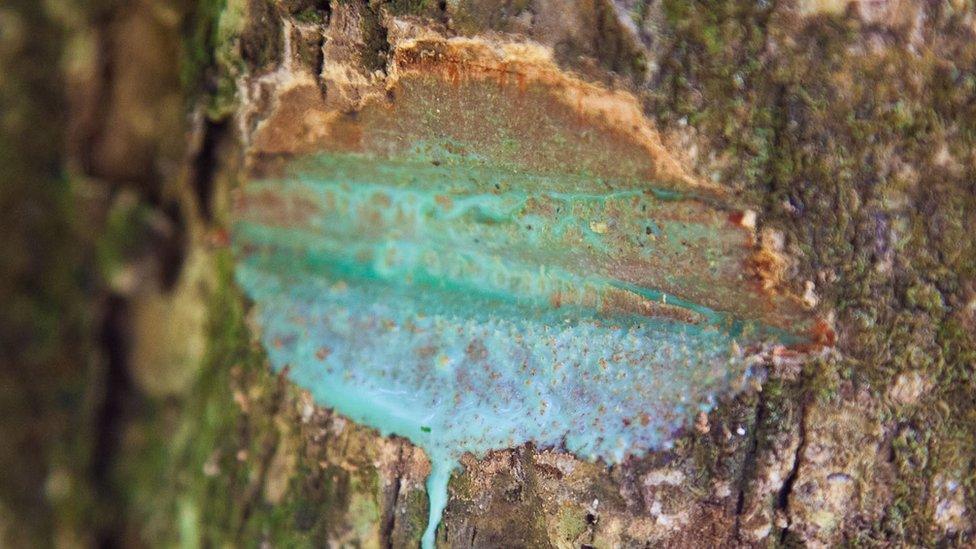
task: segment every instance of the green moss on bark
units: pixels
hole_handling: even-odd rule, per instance
[[[890,450],[898,467],[893,506],[873,535],[933,544],[942,534],[932,527],[932,476],[949,470],[971,488],[975,469],[962,441],[975,439],[974,402],[962,396],[976,390],[972,338],[963,334],[962,324],[971,326],[976,254],[972,239],[964,236],[976,223],[973,177],[973,106],[972,75],[976,65],[971,31],[960,27],[960,19],[941,7],[929,10],[925,33],[928,47],[919,52],[893,45],[872,49],[875,30],[858,22],[855,16],[818,16],[799,22],[753,2],[709,3],[674,0],[665,2],[665,14],[674,34],[671,56],[663,63],[661,88],[652,94],[655,111],[668,124],[687,121],[730,159],[720,176],[763,204],[763,225],[782,231],[799,259],[795,285],[811,279],[824,298],[820,310],[836,312],[843,358],[815,365],[816,375],[805,382],[821,402],[830,402],[842,377],[870,385],[881,402],[900,373],[917,372],[932,384],[911,405],[888,404],[886,428],[895,434]],[[895,30],[906,41],[909,31]]]

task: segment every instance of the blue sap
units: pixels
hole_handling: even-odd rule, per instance
[[[376,161],[353,156],[327,155],[305,164],[283,179],[249,182],[239,198],[233,242],[239,259],[236,278],[254,303],[262,340],[274,368],[289,367],[291,380],[310,391],[317,402],[381,432],[405,437],[426,450],[433,468],[427,482],[431,518],[422,545],[432,548],[437,524],[447,501],[448,478],[465,451],[477,455],[530,442],[540,447],[559,447],[587,459],[611,462],[665,447],[693,413],[710,409],[717,394],[742,381],[749,373],[740,349],[779,334],[755,321],[742,321],[673,292],[703,284],[696,293],[714,295],[708,277],[718,278],[737,235],[708,220],[722,216],[672,214],[682,208],[704,208],[682,198],[579,177],[543,178],[464,165],[433,167],[427,162]]]

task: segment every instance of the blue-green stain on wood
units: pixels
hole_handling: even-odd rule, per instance
[[[517,173],[457,159],[442,167],[426,161],[384,160],[332,153],[297,163],[285,178],[247,183],[238,199],[233,239],[239,260],[236,278],[255,303],[257,323],[274,368],[289,368],[290,379],[311,392],[317,402],[384,433],[402,435],[425,449],[433,466],[427,482],[431,517],[422,545],[432,548],[437,524],[447,502],[447,481],[464,451],[478,455],[532,441],[540,447],[562,447],[582,457],[616,463],[631,455],[666,447],[691,414],[710,409],[717,394],[750,375],[740,348],[785,334],[646,283],[658,281],[678,290],[724,276],[725,258],[742,236],[717,229],[706,207],[621,182],[598,181],[584,176],[545,177]],[[660,265],[701,272],[661,272]],[[698,295],[712,295],[716,288],[703,287]]]

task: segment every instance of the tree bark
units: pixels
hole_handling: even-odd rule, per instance
[[[492,45],[526,40],[550,52],[558,69],[595,86],[633,95],[665,147],[695,177],[720,187],[757,214],[756,239],[776,260],[753,268],[811,309],[820,351],[770,360],[766,381],[720,400],[718,407],[678,436],[672,448],[630,458],[613,466],[530,444],[465,459],[450,480],[448,504],[436,537],[439,547],[572,547],[971,544],[976,533],[976,51],[976,15],[972,2],[721,1],[509,1],[207,0],[44,2],[12,0],[0,7],[0,194],[2,340],[0,542],[5,546],[72,545],[417,546],[427,521],[427,456],[404,438],[386,437],[315,404],[308,392],[271,370],[248,315],[250,304],[235,284],[229,237],[233,190],[281,158],[317,147],[303,124],[317,105],[348,112],[362,95],[382,89],[401,34],[473,38]],[[301,75],[312,75],[314,94],[290,93]]]

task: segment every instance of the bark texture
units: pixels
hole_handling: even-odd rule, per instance
[[[761,254],[753,270],[804,299],[822,320],[817,337],[831,349],[803,360],[776,360],[765,383],[726,401],[665,450],[609,468],[556,450],[525,446],[468,459],[450,482],[450,500],[437,538],[441,547],[579,547],[971,544],[976,533],[976,45],[976,9],[971,1],[705,0],[448,0],[148,0],[99,2],[11,0],[0,6],[0,294],[6,310],[0,317],[0,544],[7,546],[87,545],[416,546],[426,524],[426,457],[406,440],[385,437],[314,405],[309,395],[271,371],[247,324],[247,304],[233,283],[227,232],[229,192],[252,170],[254,131],[275,112],[282,123],[275,145],[287,142],[311,101],[348,102],[383,79],[398,32],[407,27],[446,36],[530,40],[551,49],[560,68],[587,80],[635,94],[670,150],[699,177],[723,186],[757,213]],[[299,75],[312,75],[316,97],[285,93]]]

